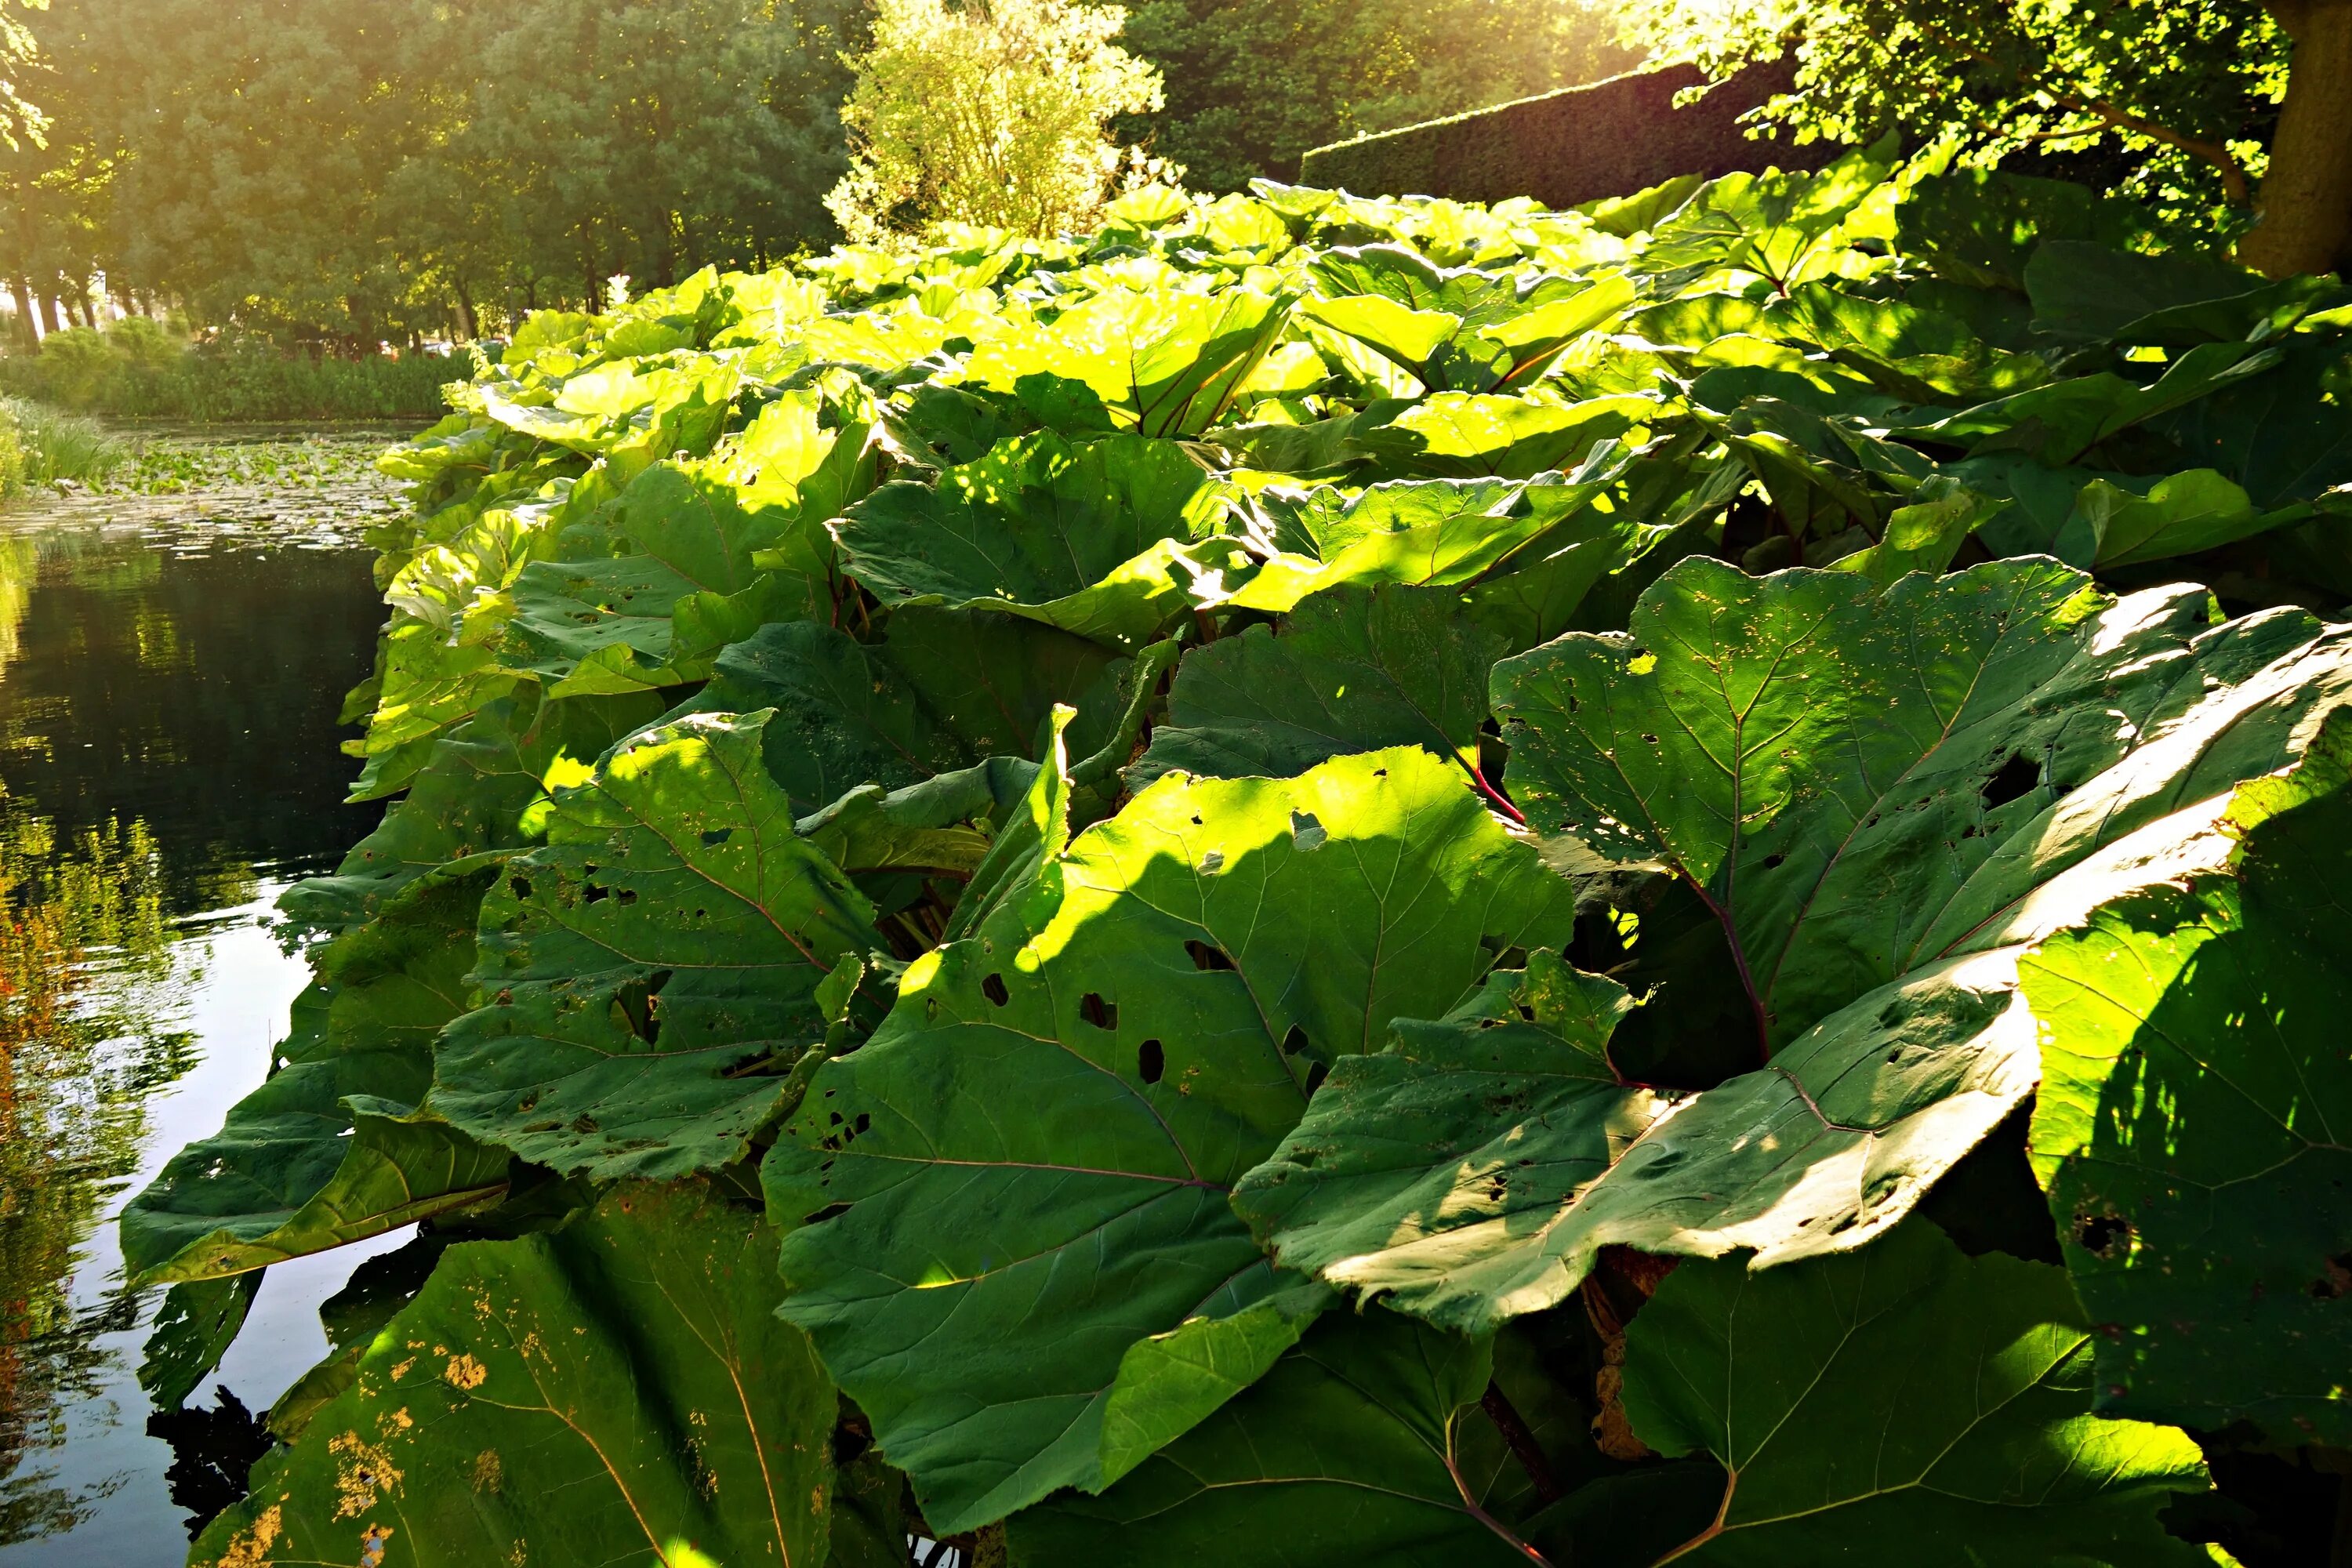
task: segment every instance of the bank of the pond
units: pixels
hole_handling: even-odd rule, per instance
[[[341,694],[368,670],[380,611],[360,533],[390,502],[368,465],[383,432],[127,432],[127,455],[104,492],[31,492],[0,508],[0,1563],[59,1568],[178,1562],[189,1520],[234,1498],[261,1438],[253,1416],[326,1348],[315,1312],[356,1259],[270,1271],[241,1342],[180,1413],[157,1413],[135,1376],[161,1291],[124,1289],[112,1215],[183,1142],[207,1132],[266,1073],[308,969],[270,913],[278,889],[333,862],[374,813],[341,803],[350,764],[338,753]]]
[[[53,334],[37,353],[0,354],[0,392],[107,417],[205,422],[434,419],[442,411],[441,386],[471,374],[470,360],[422,352],[348,358],[281,353],[256,345],[188,348],[142,321],[139,331],[127,321],[108,332],[77,329]]]

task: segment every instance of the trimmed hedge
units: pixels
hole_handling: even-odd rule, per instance
[[[1639,191],[1682,174],[1714,175],[1768,167],[1811,170],[1829,163],[1842,149],[1818,142],[1800,147],[1781,138],[1748,138],[1738,118],[1790,87],[1794,66],[1785,61],[1748,67],[1687,108],[1675,108],[1675,94],[1704,83],[1704,74],[1689,65],[1636,73],[1313,150],[1301,161],[1300,184],[1381,195],[1423,194],[1482,204],[1527,195],[1557,208]]]

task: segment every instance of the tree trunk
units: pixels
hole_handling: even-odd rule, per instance
[[[44,334],[36,302],[26,279],[20,276],[11,279],[12,290],[17,310],[17,333],[21,344],[28,349],[37,348]]]
[[[2238,259],[2273,278],[2352,268],[2352,0],[2271,0],[2270,9],[2293,39],[2291,74],[2258,203],[2259,222],[2238,245]]]
[[[471,342],[478,338],[478,317],[468,291],[462,278],[452,278],[452,289],[458,310],[458,320],[466,341]]]

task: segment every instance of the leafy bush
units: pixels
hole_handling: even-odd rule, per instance
[[[852,240],[873,241],[896,233],[922,233],[951,222],[995,225],[1038,236],[1093,221],[1127,156],[1104,133],[1113,116],[1156,110],[1163,103],[1160,73],[1113,43],[1127,17],[1123,8],[1063,0],[993,0],[956,7],[938,0],[882,0],[874,18],[871,47],[855,60],[857,81],[841,113],[852,140],[850,166],[825,203]]]
[[[122,1246],[138,1280],[177,1282],[151,1382],[184,1388],[236,1330],[254,1269],[426,1221],[327,1309],[336,1349],[270,1415],[288,1444],[197,1544],[199,1562],[608,1560],[906,1563],[909,1531],[1021,1563],[1864,1562],[2189,1563],[2295,1526],[2216,1494],[2205,1456],[2352,1445],[2352,1221],[2340,1128],[2352,1121],[2341,889],[2352,847],[2352,630],[2315,615],[2352,594],[2352,295],[2121,247],[2133,220],[2078,189],[1853,155],[1815,174],[1731,174],[1576,213],[1352,198],[1270,184],[1212,204],[1139,192],[1089,235],[836,252],[793,273],[698,278],[603,317],[541,315],[439,426],[385,458],[415,509],[376,534],[391,616],[355,750],[383,825],[285,907],[326,937],[275,1075],[126,1209]]]
[[[0,388],[21,396],[115,417],[211,422],[245,422],[431,418],[446,410],[440,388],[458,372],[449,360],[425,353],[350,360],[282,355],[247,342],[190,351],[152,322],[132,317],[103,333],[79,328],[50,333],[37,355],[0,357]]]

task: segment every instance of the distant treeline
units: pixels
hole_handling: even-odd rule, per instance
[[[837,109],[850,84],[841,54],[864,43],[864,0],[56,0],[26,16],[40,53],[20,85],[49,119],[45,142],[0,153],[0,282],[15,297],[19,331],[100,325],[118,310],[175,314],[182,328],[228,327],[349,358],[423,337],[488,335],[532,308],[602,304],[613,275],[665,286],[703,263],[761,267],[835,238],[822,200],[845,165]],[[1164,73],[1168,110],[1120,131],[1189,165],[1196,188],[1232,189],[1259,173],[1288,179],[1308,146],[1603,74],[1626,63],[1584,0],[1145,0],[1130,8],[1126,41]]]

